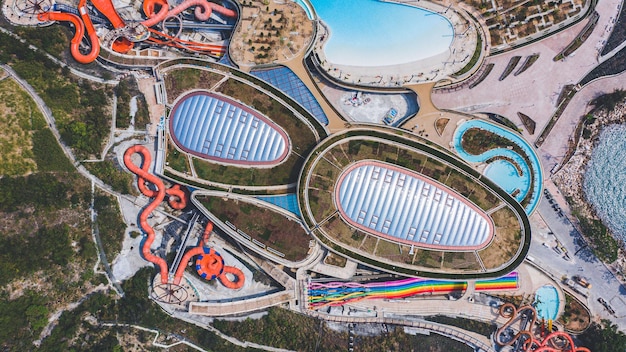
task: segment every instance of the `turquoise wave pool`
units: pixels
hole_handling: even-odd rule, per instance
[[[530,193],[531,197],[525,209],[529,215],[534,211],[540,199],[540,194],[543,187],[543,181],[542,172],[539,160],[533,148],[520,136],[507,129],[483,120],[475,119],[466,122],[457,127],[453,137],[454,148],[461,158],[472,163],[481,163],[497,158],[488,164],[483,173],[487,177],[520,202]],[[530,166],[523,157],[513,150],[505,148],[498,148],[489,150],[479,155],[473,155],[466,152],[461,145],[462,138],[465,132],[471,128],[476,128],[488,131],[511,141],[522,150],[530,161]]]
[[[331,33],[324,47],[325,58],[331,63],[340,65],[374,67],[401,64],[417,61],[437,55],[449,50],[454,34],[453,27],[447,18],[436,13],[412,6],[376,0],[352,0],[348,1],[326,0],[310,0],[316,14],[329,28]],[[308,17],[313,19],[313,12],[303,0],[294,0],[306,10]]]

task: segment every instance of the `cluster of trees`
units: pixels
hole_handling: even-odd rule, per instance
[[[21,26],[15,28],[14,31],[19,36],[35,46],[51,54],[56,57],[61,57],[64,51],[66,51],[69,47],[69,43],[73,35],[66,26],[51,26],[43,30],[39,27],[31,27]]]
[[[135,126],[142,129],[149,122],[149,113],[146,101],[144,95],[140,92],[135,79],[134,76],[130,76],[125,79],[121,80],[115,89],[115,93],[117,97],[116,124],[117,128],[129,128],[131,118],[130,103],[133,97],[136,97],[137,109],[134,116],[135,120]]]
[[[47,128],[44,128],[37,131],[33,134],[33,153],[37,166],[38,172],[52,172],[56,171],[65,172],[74,172],[74,167],[63,152],[51,130]]]
[[[601,95],[594,99],[590,102],[594,107],[595,110],[600,110],[613,111],[617,105],[623,102],[626,98],[626,90],[616,89],[611,93]]]
[[[69,229],[68,225],[60,225],[52,227],[41,227],[34,236],[18,235],[0,238],[0,285],[5,285],[15,279],[28,276],[34,272],[54,266],[64,267],[70,260],[74,252],[70,244]]]
[[[94,200],[94,208],[97,213],[97,224],[101,241],[108,259],[112,261],[121,249],[121,244],[124,238],[124,234],[126,229],[126,225],[123,220],[116,199],[107,195],[97,195]]]
[[[626,347],[626,334],[617,330],[618,326],[607,320],[603,320],[600,324],[594,322],[586,331],[579,336],[580,343],[577,345],[586,347],[595,352],[611,352],[624,351]]]
[[[71,191],[73,187],[72,182],[76,175],[60,180],[58,176],[48,173],[36,173],[23,177],[6,177],[0,178],[0,211],[7,212],[16,211],[19,207],[33,205],[49,209],[56,209],[67,208],[72,204],[76,204],[80,201],[80,197],[75,193]]]
[[[63,141],[74,148],[79,156],[96,154],[100,151],[104,138],[108,137],[110,120],[108,112],[109,101],[107,97],[111,93],[104,88],[83,80],[72,78],[67,67],[62,68],[43,54],[33,50],[16,39],[4,33],[0,33],[0,62],[9,64],[24,79],[33,87],[51,110],[59,128]]]
[[[603,262],[613,263],[618,257],[619,244],[615,238],[610,234],[606,226],[600,220],[592,219],[588,219],[582,216],[577,216],[580,222],[580,225],[585,236],[589,239],[594,252]]]
[[[124,194],[134,194],[132,186],[133,177],[130,173],[122,171],[116,164],[114,161],[108,159],[100,162],[86,162],[82,164],[86,169],[101,180],[112,187],[113,190]]]
[[[29,291],[17,299],[9,300],[6,292],[0,293],[0,348],[4,351],[25,351],[34,349],[31,341],[36,339],[43,328],[47,323],[48,310],[45,305],[45,299],[37,292]]]

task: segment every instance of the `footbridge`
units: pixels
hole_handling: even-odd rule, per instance
[[[286,290],[266,295],[252,299],[230,302],[189,302],[188,312],[191,314],[211,316],[215,317],[220,316],[226,316],[251,313],[251,312],[265,309],[270,307],[289,302],[295,299],[293,290]]]

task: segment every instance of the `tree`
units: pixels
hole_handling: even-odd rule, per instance
[[[626,91],[621,89],[615,89],[612,93],[604,94],[598,97],[591,101],[591,103],[594,107],[594,108],[599,110],[606,109],[607,111],[611,111],[615,109],[616,105],[622,102],[626,97]]]
[[[624,351],[626,344],[626,334],[617,330],[618,326],[612,323],[608,320],[602,320],[601,324],[594,323],[583,333],[579,337],[581,346],[586,347],[595,352],[609,352]]]

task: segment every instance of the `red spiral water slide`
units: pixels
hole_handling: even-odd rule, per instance
[[[205,246],[208,242],[209,237],[213,229],[213,223],[209,221],[205,228],[202,239],[197,246],[191,249],[185,254],[180,262],[175,274],[173,282],[175,285],[179,285],[182,278],[188,262],[194,257],[200,255],[207,255],[207,253],[217,253],[211,249],[205,250]],[[235,267],[223,265],[223,262],[219,262],[217,271],[214,273],[217,275],[217,279],[226,287],[232,289],[240,289],[245,284],[245,276],[241,270]],[[225,274],[231,274],[236,278],[233,282]]]
[[[151,163],[151,156],[148,149],[141,145],[136,145],[127,149],[124,155],[124,165],[132,172],[138,176],[137,185],[142,194],[154,199],[142,211],[139,219],[142,230],[147,234],[147,238],[142,248],[142,254],[146,260],[159,266],[162,284],[167,284],[169,280],[168,273],[168,265],[164,259],[151,253],[150,247],[154,241],[155,231],[147,222],[149,216],[164,199],[167,194],[169,197],[168,202],[173,209],[182,209],[186,207],[188,197],[184,189],[177,184],[166,191],[162,180],[148,171]],[[204,253],[204,246],[207,242],[213,229],[213,223],[209,222],[205,228],[202,239],[198,245],[185,253],[175,273],[173,283],[179,285],[188,262],[193,257]],[[218,277],[221,283],[227,288],[238,289],[242,287],[245,282],[245,276],[240,269],[230,266],[223,266],[223,270]],[[131,158],[135,154],[141,154],[143,161],[141,166],[134,165]],[[146,181],[156,186],[156,191],[147,187]],[[235,281],[231,281],[225,274],[230,274],[235,277]]]
[[[91,0],[92,4],[109,20],[115,29],[119,29],[125,27],[125,22],[121,18],[115,9],[113,5],[111,0]],[[120,37],[115,40],[112,45],[112,49],[117,52],[122,53],[126,53],[131,50],[134,46],[134,44],[126,38]]]
[[[41,21],[62,21],[71,22],[74,26],[76,31],[74,36],[71,41],[70,51],[75,60],[80,63],[85,64],[93,62],[98,56],[100,52],[100,45],[99,40],[92,22],[88,14],[86,6],[86,0],[80,0],[78,7],[80,18],[72,13],[50,12],[45,12],[38,15],[38,19]],[[86,30],[91,42],[91,51],[87,54],[80,53],[80,45],[86,28]]]
[[[213,10],[228,17],[236,17],[236,12],[232,10],[208,1],[206,0],[187,0],[170,10],[167,0],[145,0],[143,3],[143,10],[148,19],[141,23],[147,27],[151,27],[164,20],[167,18],[175,16],[192,6],[197,6],[194,11],[194,14],[197,19],[201,21],[205,21],[209,19]],[[159,11],[155,13],[156,7],[160,7]]]
[[[147,148],[140,145],[136,145],[127,149],[124,155],[124,162],[126,167],[132,172],[138,176],[138,186],[143,195],[150,197],[154,197],[153,201],[143,210],[140,216],[140,226],[147,235],[147,238],[142,248],[142,252],[145,259],[159,266],[160,270],[162,284],[168,284],[168,266],[163,258],[156,256],[151,253],[150,248],[154,240],[155,233],[153,228],[148,224],[147,220],[149,216],[163,200],[165,196],[165,191],[163,182],[157,177],[148,172],[151,162],[151,157]],[[143,162],[140,167],[134,164],[131,159],[132,155],[136,153],[143,157]],[[157,190],[148,189],[145,184],[146,180],[156,186]]]

